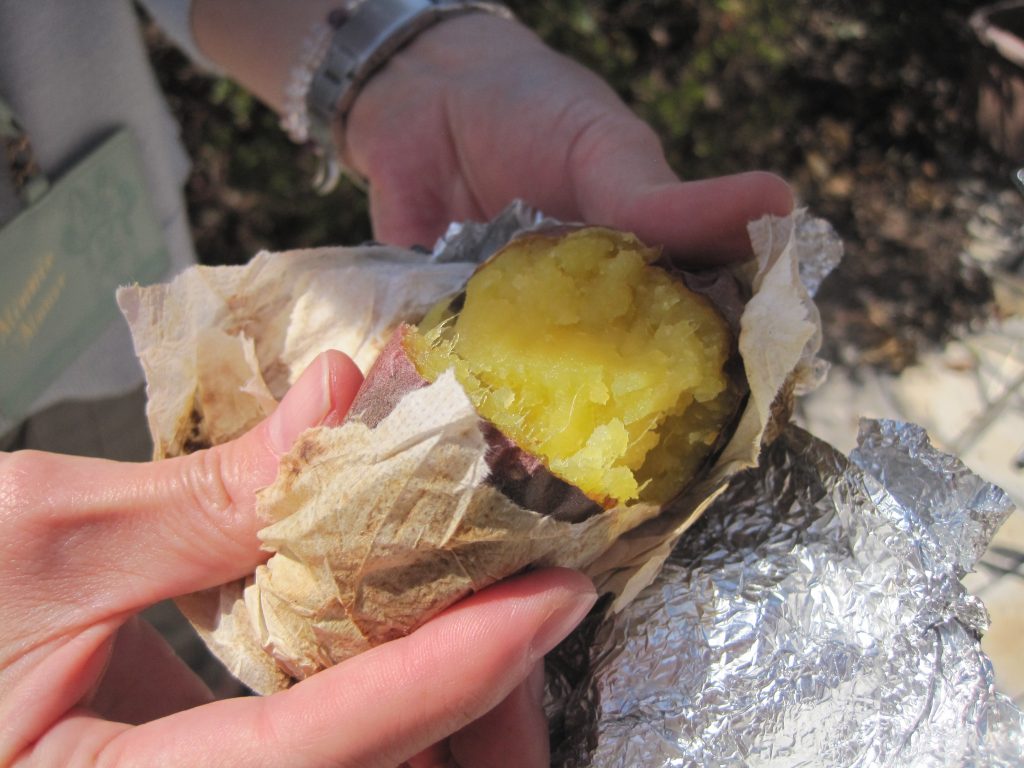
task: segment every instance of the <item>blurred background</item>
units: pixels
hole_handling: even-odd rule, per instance
[[[777,172],[791,182],[802,204],[832,223],[846,244],[846,258],[818,295],[825,332],[823,355],[834,364],[829,383],[805,403],[799,416],[810,429],[845,450],[853,445],[859,415],[908,418],[926,426],[935,442],[1024,502],[1024,288],[1024,198],[1012,180],[1024,157],[1024,118],[1013,114],[1024,106],[1024,44],[1016,51],[1015,32],[1024,33],[1024,12],[1010,7],[968,23],[985,3],[962,0],[690,0],[565,0],[558,2],[509,1],[514,12],[553,46],[600,73],[661,136],[672,166],[684,177],[697,178],[756,168]],[[204,76],[152,29],[147,33],[150,50],[195,165],[186,191],[199,257],[206,264],[242,263],[260,250],[355,244],[370,238],[364,195],[346,182],[327,198],[310,191],[315,157],[287,141],[275,116],[230,82]],[[1024,703],[1024,524],[1017,512],[968,583],[990,607],[994,625],[985,640],[1000,688]]]

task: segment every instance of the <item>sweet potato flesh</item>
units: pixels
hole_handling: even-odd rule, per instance
[[[723,369],[730,354],[731,336],[726,323],[704,298],[695,294],[661,268],[650,265],[658,254],[630,236],[592,227],[556,237],[538,236],[517,240],[479,270],[468,282],[461,310],[432,312],[406,342],[407,352],[422,376],[432,381],[451,367],[480,414],[519,446],[543,461],[549,470],[606,506],[638,500],[664,502],[693,477],[734,411],[738,397]]]

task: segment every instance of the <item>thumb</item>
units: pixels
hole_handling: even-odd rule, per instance
[[[255,513],[255,492],[275,481],[279,461],[302,431],[317,426],[337,426],[344,418],[364,378],[355,363],[345,354],[332,350],[317,356],[288,391],[274,413],[239,439],[188,456],[148,465],[138,483],[139,503],[164,522],[149,528],[160,536],[151,554],[161,559],[183,554],[186,563],[166,563],[170,568],[158,568],[159,581],[169,596],[217,585],[249,573],[264,558],[256,534],[267,523]],[[179,583],[171,585],[166,578],[173,571]],[[175,534],[168,541],[167,530]]]
[[[304,429],[321,424],[338,424],[346,412],[363,378],[352,360],[338,351],[321,354],[300,377],[271,416],[238,440],[178,458],[135,464],[26,451],[0,456],[0,521],[10,516],[32,544],[32,562],[44,563],[46,577],[37,584],[49,602],[64,605],[69,611],[95,610],[95,604],[84,605],[79,598],[82,584],[88,583],[96,598],[114,612],[138,609],[162,599],[218,585],[248,574],[264,557],[256,533],[264,525],[255,511],[255,491],[273,482],[280,457]]]
[[[152,542],[135,542],[135,546],[147,552],[158,587],[170,596],[221,584],[248,573],[267,556],[260,549],[256,533],[267,523],[256,515],[255,493],[275,480],[279,461],[302,431],[315,426],[340,424],[362,382],[362,375],[350,357],[334,350],[319,355],[298,378],[272,415],[237,440],[186,456],[145,466],[139,478],[135,478],[135,504],[156,519],[154,525],[137,527],[138,537],[154,537]]]
[[[752,256],[746,224],[767,215],[786,215],[793,209],[793,195],[786,181],[771,173],[756,171],[703,180],[681,181],[668,165],[656,134],[632,114],[607,117],[603,124],[597,124],[576,144],[571,160],[571,170],[583,219],[635,233],[642,241],[661,246],[682,265],[699,267],[745,259]]]

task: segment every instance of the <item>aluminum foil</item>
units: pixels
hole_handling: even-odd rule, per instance
[[[560,222],[546,217],[540,212],[518,199],[511,203],[493,219],[487,222],[455,222],[450,224],[446,232],[435,244],[430,260],[442,263],[464,261],[482,263],[510,241],[516,234],[550,225],[557,226]]]
[[[984,606],[959,583],[1013,507],[1004,492],[976,477],[956,459],[933,450],[920,427],[888,421],[864,421],[857,449],[848,457],[792,425],[766,451],[760,467],[737,477],[723,496],[686,535],[658,580],[621,614],[596,627],[596,637],[579,634],[553,663],[551,713],[555,726],[556,764],[569,768],[624,766],[869,766],[1024,765],[1024,714],[994,689],[991,664],[980,650],[979,637],[988,624]]]
[[[549,659],[547,703],[556,767],[587,768],[764,765],[793,766],[1024,766],[1024,714],[994,689],[991,665],[978,644],[989,619],[983,605],[960,584],[1013,506],[1004,492],[973,475],[959,460],[934,450],[919,426],[883,421],[864,421],[859,446],[849,457],[793,425],[766,449],[760,466],[739,476],[681,541],[658,580],[621,614],[602,621],[597,613]],[[487,224],[454,225],[433,250],[435,261],[484,260],[518,232],[556,223],[518,202]],[[837,263],[842,249],[828,222],[804,216],[800,221],[800,277],[811,295]]]

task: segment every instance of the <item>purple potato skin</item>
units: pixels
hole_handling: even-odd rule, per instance
[[[549,472],[540,460],[519,447],[489,422],[481,418],[481,429],[488,445],[487,462],[491,472],[487,482],[524,508],[568,522],[580,522],[603,508],[573,486]],[[396,330],[369,371],[352,404],[347,420],[362,422],[373,429],[389,414],[406,394],[429,384],[417,371],[406,351],[405,338],[416,329],[408,325],[401,325]]]

